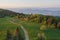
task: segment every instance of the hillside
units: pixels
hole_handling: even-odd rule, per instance
[[[18,18],[20,20],[28,21],[31,22],[40,23],[44,23],[46,21],[47,26],[48,25],[52,25],[53,24],[57,27],[58,24],[59,26],[60,27],[59,23],[60,25],[60,20],[59,16],[53,16],[47,15],[35,14],[27,14],[14,12],[9,10],[1,9],[0,10],[0,17],[3,17],[8,16]]]
[[[13,16],[17,14],[18,13],[8,10],[4,9],[0,9],[0,17],[11,16]]]
[[[13,40],[17,40],[18,37],[20,39],[21,38],[22,40],[25,40],[26,37],[26,35],[29,35],[27,36],[27,39],[29,39],[29,40],[39,40],[39,39],[42,39],[42,40],[59,40],[60,39],[60,18],[55,16],[50,16],[50,15],[41,15],[41,14],[25,14],[25,13],[17,13],[17,12],[14,12],[9,10],[5,10],[5,9],[0,9],[0,40],[10,40],[11,39],[11,40],[13,39]],[[26,29],[26,32],[25,31],[23,32],[24,29],[22,30],[21,27],[23,26]],[[25,32],[25,35],[24,32]],[[21,25],[23,25],[21,26]],[[14,36],[12,37],[12,36]],[[28,37],[29,36],[29,38]],[[27,32],[27,33],[26,33]],[[16,38],[15,38],[16,37]]]

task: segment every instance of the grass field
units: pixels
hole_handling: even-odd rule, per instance
[[[41,30],[40,29],[41,25],[37,23],[33,23],[21,21],[19,19],[19,23],[21,23],[28,32],[30,40],[37,40],[37,35]],[[16,28],[17,27],[21,28],[20,27],[20,26],[13,24],[8,21],[7,22],[8,17],[6,18],[0,18],[0,40],[5,40],[6,36],[6,33],[7,27],[11,32],[13,35],[13,32]],[[42,31],[45,35],[46,36],[46,40],[60,40],[60,30],[59,29],[55,29],[47,28],[46,30]],[[23,36],[24,36],[22,30],[20,30],[22,35]],[[16,19],[16,21],[17,21],[17,20]]]
[[[33,23],[25,22],[21,22],[23,26],[27,29],[30,39],[31,40],[37,40],[37,35],[41,30],[40,29],[41,25],[37,23]],[[58,29],[47,28],[46,30],[42,31],[45,35],[46,36],[46,40],[60,40],[60,30]]]
[[[13,34],[16,28],[19,27],[21,34],[22,35],[23,35],[23,31],[21,30],[20,26],[13,24],[6,20],[10,17],[6,17],[8,18],[0,18],[0,40],[6,40],[6,32],[8,28],[12,34]],[[25,37],[23,36],[22,36],[23,38]]]

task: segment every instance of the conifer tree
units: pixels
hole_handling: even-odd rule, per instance
[[[21,40],[21,37],[20,32],[18,27],[17,27],[14,32],[13,39],[14,40]]]

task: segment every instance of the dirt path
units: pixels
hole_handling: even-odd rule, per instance
[[[14,24],[19,25],[24,32],[25,36],[25,40],[29,40],[28,32],[26,30],[21,24],[14,22],[15,20],[14,21],[8,20],[9,22]]]

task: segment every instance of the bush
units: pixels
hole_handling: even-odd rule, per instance
[[[42,25],[40,28],[40,30],[46,30],[46,25]]]
[[[45,40],[46,38],[45,34],[43,32],[39,32],[41,33],[38,33],[38,40]]]

